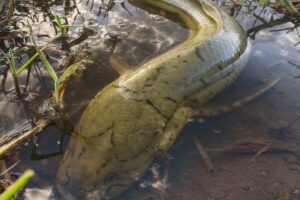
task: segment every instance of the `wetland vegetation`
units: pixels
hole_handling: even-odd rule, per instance
[[[0,156],[0,189],[2,193],[1,199],[74,199],[57,189],[57,180],[62,175],[56,171],[60,169],[67,151],[77,155],[75,148],[70,152],[69,141],[81,142],[92,147],[81,151],[95,151],[93,146],[97,139],[78,132],[78,126],[89,126],[88,133],[92,131],[110,111],[100,110],[92,117],[86,119],[86,123],[78,122],[89,103],[97,93],[114,81],[118,80],[149,61],[179,46],[192,35],[194,30],[180,16],[138,0],[55,0],[51,1],[13,0],[0,0],[1,17],[0,22]],[[295,200],[300,198],[300,174],[299,99],[300,55],[299,11],[300,1],[263,2],[247,1],[213,1],[236,20],[245,30],[251,46],[246,68],[233,84],[210,101],[204,103],[199,116],[190,119],[173,146],[168,152],[158,152],[154,160],[144,176],[137,174],[138,181],[116,199],[242,199],[262,199]],[[69,183],[73,178],[78,185],[84,185],[78,190],[89,190],[85,183],[97,176],[95,170],[88,175],[79,177],[67,175]],[[229,113],[206,118],[205,115],[213,115],[210,108],[220,108],[218,112],[226,113],[230,104],[237,108],[241,99],[245,102],[252,101],[244,106]],[[159,117],[167,118],[152,100],[145,103],[155,111],[152,115],[160,114],[155,119],[160,124]],[[107,173],[103,184],[120,178],[120,173]],[[83,159],[70,163],[75,166],[85,166],[89,172],[88,161]],[[133,163],[121,169],[131,173],[138,173]],[[101,195],[87,193],[84,199],[102,199]],[[106,127],[104,133],[116,129],[115,121],[111,127]],[[260,90],[263,95],[253,99],[250,94],[255,94]],[[103,156],[102,161],[109,167],[111,162]],[[198,109],[193,99],[189,102],[194,110]],[[199,53],[198,59],[205,61],[206,57]],[[173,103],[177,101],[168,96],[167,101]],[[143,140],[135,139],[136,143],[143,144]],[[93,122],[93,118],[99,117],[99,122]],[[111,135],[110,142],[115,146]],[[105,143],[95,144],[104,147]],[[111,168],[117,168],[113,162]],[[148,148],[141,147],[141,152]],[[75,198],[82,199],[81,194]],[[137,95],[137,100],[143,98]],[[190,61],[183,59],[183,63]],[[153,86],[149,84],[144,88]]]

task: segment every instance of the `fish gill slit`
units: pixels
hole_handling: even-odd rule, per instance
[[[169,101],[177,104],[177,101],[176,100],[172,98],[167,96],[167,97],[164,98]]]
[[[112,128],[113,130],[114,124],[114,123],[113,121],[112,125],[105,130],[100,133],[97,134],[93,136],[90,136],[89,139],[90,139],[96,138],[102,136],[106,133],[110,131]]]
[[[115,157],[117,161],[121,162],[125,163],[123,162],[128,162],[133,160],[137,158],[138,156],[143,154],[145,150],[146,151],[150,146],[151,148],[151,145],[147,145],[145,146],[139,151],[135,154],[129,158],[127,159],[121,159],[118,157],[119,156],[114,154],[114,158]]]
[[[137,91],[133,91],[135,90],[130,89],[127,87],[126,86],[114,85],[113,87],[117,89],[121,89],[126,92],[136,94],[140,93]]]
[[[114,132],[113,127],[114,129],[115,122],[113,122],[111,129],[110,141],[113,147],[115,147],[116,146],[114,140]]]
[[[71,179],[68,173],[68,169],[71,167],[68,167],[65,171],[65,176],[67,177],[67,181],[64,183],[59,183],[62,185],[68,185],[69,184]]]
[[[78,156],[78,159],[80,159],[82,155],[83,155],[85,151],[85,147],[83,145],[81,149],[81,150]]]
[[[167,116],[155,105],[154,104],[151,100],[147,99],[146,98],[146,103],[154,109],[157,113],[163,117],[163,118],[168,119],[168,116]]]

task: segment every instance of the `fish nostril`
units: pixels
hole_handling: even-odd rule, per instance
[[[72,198],[74,199],[73,195],[71,195],[69,191],[67,191],[65,187],[63,185],[59,184],[55,184],[55,191],[56,195],[58,198],[67,199],[72,199]]]
[[[56,178],[56,181],[59,182],[60,185],[68,185],[70,181],[70,177],[68,173],[67,174],[67,170],[64,174],[60,175],[59,174]]]
[[[89,191],[86,190],[86,189],[79,187],[81,188],[79,188],[75,186],[70,187],[70,185],[66,186],[59,184],[55,184],[55,191],[58,196],[59,197],[63,199],[68,199],[72,200],[77,199],[84,199],[84,198]]]
[[[84,196],[87,192],[85,189],[81,188],[80,187],[77,191],[78,196]]]
[[[110,182],[118,178],[118,174],[113,172],[109,174],[104,178],[105,183],[106,182]]]

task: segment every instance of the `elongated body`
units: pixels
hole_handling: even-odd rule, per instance
[[[85,141],[75,138],[71,140],[58,170],[57,177],[58,190],[68,199],[88,199],[113,198],[122,192],[142,176],[149,166],[158,152],[167,150],[173,143],[188,119],[198,113],[189,107],[190,103],[196,104],[200,106],[225,88],[239,75],[247,58],[248,45],[244,30],[229,16],[211,3],[203,0],[143,0],[148,3],[179,15],[193,32],[190,38],[178,46],[153,59],[134,70],[124,74],[97,94],[86,109],[77,126],[75,132],[85,138]]]

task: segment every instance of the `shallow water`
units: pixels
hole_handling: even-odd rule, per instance
[[[167,169],[169,176],[166,190],[163,185],[157,188],[162,181],[163,174],[157,178],[150,173],[118,199],[261,199],[284,199],[287,194],[290,199],[300,199],[300,186],[299,133],[299,119],[300,80],[296,77],[300,76],[299,36],[297,30],[298,19],[279,13],[268,7],[257,7],[249,5],[242,7],[234,7],[230,3],[218,2],[238,20],[247,31],[252,43],[251,56],[244,72],[230,88],[215,98],[217,104],[229,98],[239,99],[252,92],[277,76],[281,76],[281,80],[275,87],[259,98],[237,110],[225,115],[208,118],[196,118],[185,127],[173,148],[169,152],[172,158],[166,168],[160,163],[155,165],[158,170]],[[86,64],[84,69],[70,80],[65,99],[64,111],[70,118],[71,124],[75,125],[81,113],[91,98],[104,86],[117,78],[121,69],[112,69],[109,63],[113,61],[125,63],[132,68],[179,43],[185,39],[189,33],[176,17],[162,11],[142,5],[140,9],[124,1],[88,1],[84,0],[79,2],[57,1],[46,3],[42,1],[26,1],[16,9],[24,22],[28,18],[34,21],[35,33],[41,36],[48,35],[52,38],[56,33],[50,22],[57,13],[70,23],[84,24],[96,31],[81,45],[72,47],[76,59],[92,61]],[[30,143],[20,151],[19,158],[23,161],[12,171],[19,172],[26,168],[33,168],[37,175],[23,195],[33,195],[31,188],[42,189],[45,195],[50,190],[62,153],[68,141],[68,136],[63,134],[65,129],[63,122],[45,129]],[[197,137],[205,147],[222,147],[242,141],[274,142],[292,149],[298,155],[286,153],[264,154],[253,160],[253,154],[237,154],[209,153],[216,169],[213,173],[208,172],[195,147],[192,135]],[[0,104],[1,116],[1,135],[20,126],[28,121],[19,101],[14,101],[2,92]],[[50,95],[51,82],[50,78],[38,79],[33,69],[28,88],[28,96],[34,99],[29,101],[29,107],[35,109],[42,107]],[[52,62],[56,64],[57,71],[61,70],[60,62],[55,62],[57,56],[53,56]],[[10,77],[6,85],[7,90],[14,87]],[[149,15],[148,11],[169,18],[175,21],[153,15]],[[71,29],[74,38],[79,35],[76,29]],[[26,30],[21,22],[17,26],[22,30]],[[38,37],[42,43],[48,37]],[[8,164],[15,162],[17,158],[9,160]],[[5,52],[8,46],[1,46]],[[22,82],[26,81],[25,73]]]

